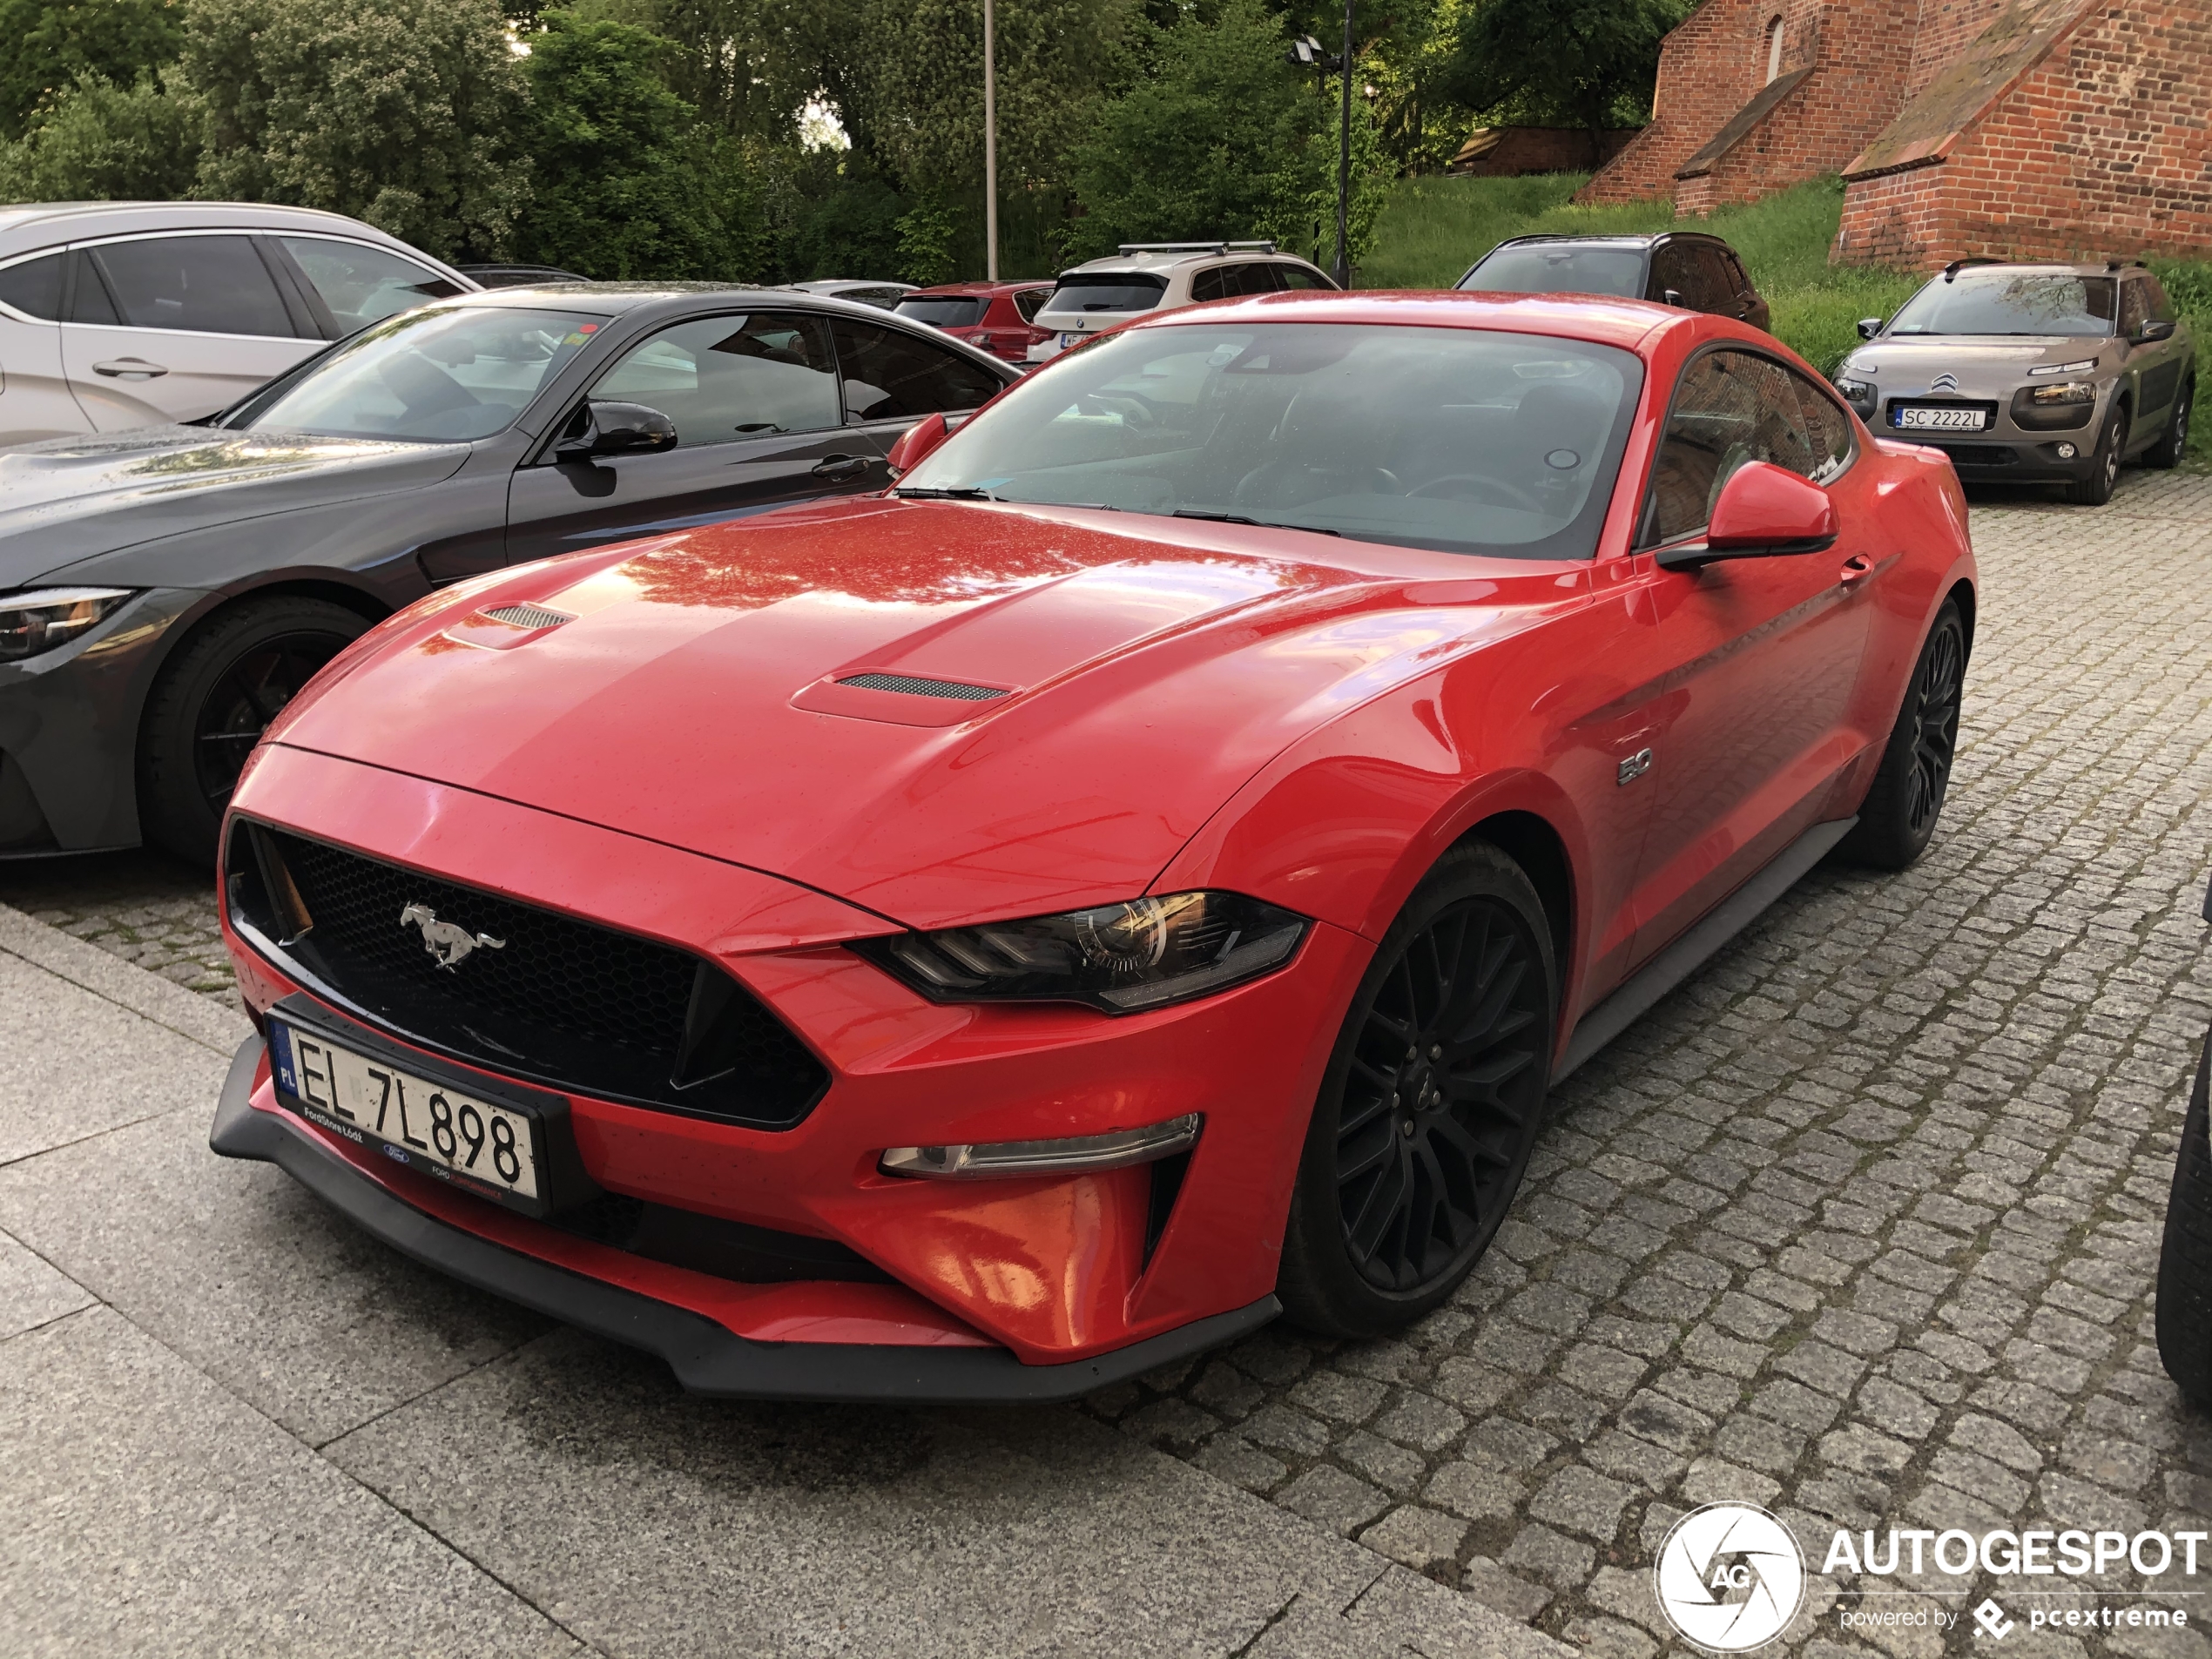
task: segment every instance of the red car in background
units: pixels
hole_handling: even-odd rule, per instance
[[[1291,1316],[1339,1337],[1394,1330],[1447,1299],[1496,1233],[1541,1129],[1547,1092],[1827,853],[1901,868],[1926,846],[1944,804],[1977,601],[1963,496],[1940,454],[1873,438],[1808,365],[1741,322],[1625,300],[1313,293],[1163,313],[1097,339],[1009,389],[954,434],[927,416],[896,446],[897,488],[571,555],[454,585],[379,625],[334,661],[273,724],[233,797],[224,856],[226,936],[255,1024],[217,1108],[214,1150],[278,1163],[371,1231],[448,1273],[668,1359],[685,1385],[712,1393],[857,1399],[1048,1399],[1081,1393]]]
[[[1049,332],[1034,327],[1030,321],[1056,287],[1053,279],[1036,281],[961,282],[921,288],[903,298],[894,308],[896,314],[936,327],[1010,361],[1022,363],[1030,346],[1049,337]]]

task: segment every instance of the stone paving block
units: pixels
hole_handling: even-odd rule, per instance
[[[1468,1529],[1465,1521],[1433,1510],[1413,1505],[1403,1505],[1394,1509],[1359,1535],[1361,1543],[1419,1572],[1440,1563],[1453,1561]]]
[[[1276,1502],[1319,1525],[1348,1536],[1389,1508],[1389,1498],[1372,1486],[1335,1467],[1319,1464],[1298,1476],[1276,1494]]]
[[[1540,1524],[1531,1523],[1519,1533],[1501,1558],[1505,1565],[1531,1571],[1560,1588],[1575,1588],[1588,1578],[1595,1556],[1590,1545],[1570,1539]]]
[[[1610,1542],[1618,1533],[1622,1514],[1628,1503],[1637,1495],[1635,1487],[1608,1478],[1579,1465],[1569,1465],[1554,1474],[1534,1496],[1527,1507],[1531,1517],[1603,1543]]]

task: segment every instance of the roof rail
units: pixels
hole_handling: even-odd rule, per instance
[[[1224,240],[1181,242],[1134,243],[1119,245],[1118,253],[1123,256],[1143,253],[1186,253],[1202,254],[1218,254],[1231,251],[1247,251],[1273,253],[1278,251],[1275,242],[1271,239],[1242,241]]]
[[[2006,261],[1993,257],[1979,256],[1962,258],[1952,261],[1945,267],[1940,274],[1946,282],[1952,281],[1961,269],[1975,266],[2001,264]]]

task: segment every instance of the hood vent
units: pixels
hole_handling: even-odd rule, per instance
[[[573,616],[523,601],[485,610],[479,614],[496,621],[525,629],[536,630],[550,629],[575,619]]]
[[[837,685],[861,689],[967,701],[993,700],[1010,695],[1006,690],[965,683],[883,672],[869,672],[837,680]]]

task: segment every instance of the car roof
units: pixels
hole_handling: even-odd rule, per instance
[[[420,253],[405,242],[358,219],[317,209],[256,203],[91,201],[0,205],[0,258],[94,237],[176,229],[290,230],[334,233]]]
[[[1270,294],[1145,314],[1116,332],[1221,323],[1228,320],[1343,322],[1363,325],[1449,327],[1542,334],[1639,350],[1654,334],[1675,327],[1691,328],[1724,320],[1643,300],[1589,295],[1509,294],[1456,291],[1359,291],[1346,293],[1319,291]]]
[[[943,295],[998,295],[1054,286],[1055,279],[1049,278],[993,281],[986,280],[968,280],[922,287],[913,290],[908,298]]]
[[[1183,265],[1211,260],[1221,260],[1244,262],[1277,260],[1310,266],[1310,260],[1265,244],[1197,243],[1144,247],[1132,246],[1112,256],[1099,258],[1069,267],[1060,273],[1062,277],[1078,273],[1161,273]]]
[[[1647,233],[1608,234],[1534,233],[1506,239],[1496,245],[1495,248],[1534,244],[1590,246],[1649,248],[1662,240],[1697,240],[1726,246],[1725,239],[1707,232],[1670,230]]]

